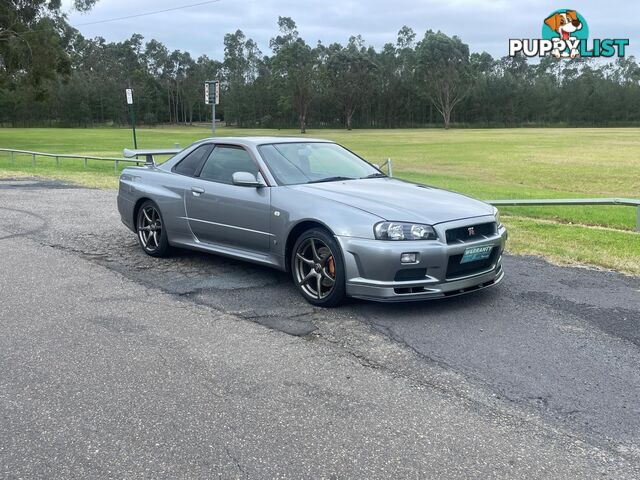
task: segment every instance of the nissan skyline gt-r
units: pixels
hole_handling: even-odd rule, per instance
[[[118,207],[123,223],[137,235],[140,246],[146,254],[156,257],[168,256],[172,247],[193,249],[271,266],[290,273],[299,292],[311,304],[327,307],[336,306],[346,297],[383,301],[423,300],[462,294],[497,284],[504,277],[501,261],[507,233],[500,221],[497,209],[486,203],[453,192],[389,177],[378,168],[340,145],[326,140],[274,137],[245,137],[241,138],[209,138],[194,143],[164,163],[156,165],[150,155],[161,151],[127,151],[128,155],[147,155],[145,166],[124,168],[119,181]]]

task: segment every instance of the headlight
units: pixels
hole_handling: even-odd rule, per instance
[[[501,223],[499,210],[495,207],[493,207],[493,214],[495,218],[495,222],[499,228],[502,224]]]
[[[397,222],[380,222],[374,226],[374,234],[376,239],[383,240],[434,240],[438,238],[432,226],[427,225]]]
[[[502,225],[500,218],[500,215],[498,210],[495,206],[494,209],[493,215],[494,215],[497,227],[500,228]]]

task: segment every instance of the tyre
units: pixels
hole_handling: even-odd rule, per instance
[[[137,214],[136,225],[138,236],[138,241],[144,252],[153,257],[162,257],[167,256],[170,252],[170,246],[168,241],[167,234],[159,207],[153,201],[147,200],[140,207]]]
[[[333,236],[325,229],[314,228],[304,232],[296,241],[292,250],[291,271],[294,283],[305,299],[313,305],[325,307],[336,307],[345,299],[345,273],[343,257],[339,246]]]

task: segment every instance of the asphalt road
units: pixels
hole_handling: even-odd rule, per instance
[[[640,279],[589,269],[556,267],[538,259],[506,257],[506,281],[493,289],[436,302],[386,305],[356,301],[336,310],[319,310],[304,303],[283,273],[215,256],[179,251],[172,259],[153,259],[140,252],[133,235],[121,225],[115,205],[115,192],[75,188],[56,182],[0,180],[0,478],[265,478],[282,477],[345,478],[504,477],[513,478],[636,478],[640,477]]]

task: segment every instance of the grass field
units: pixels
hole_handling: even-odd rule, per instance
[[[414,130],[311,130],[306,136],[335,140],[377,164],[392,157],[395,176],[463,192],[482,199],[598,197],[640,197],[640,129],[527,129],[453,130],[418,129]],[[511,234],[509,249],[512,253],[541,255],[559,263],[585,264],[614,269],[636,275],[640,274],[640,235],[634,232],[637,211],[631,207],[567,207],[506,207],[501,209]],[[130,129],[0,129],[0,147],[26,149],[57,153],[72,153],[103,156],[121,156],[123,147],[132,147]],[[61,167],[56,167],[53,160],[38,159],[36,167],[31,166],[31,157],[20,156],[14,161],[0,154],[0,176],[37,175],[67,179],[90,186],[112,188],[118,184],[112,163],[90,162],[84,169],[82,160],[61,160]],[[207,128],[177,127],[138,130],[138,147],[143,148],[172,147],[176,142],[185,147],[192,141],[211,135]],[[217,135],[296,135],[296,131],[254,130],[222,128]]]

